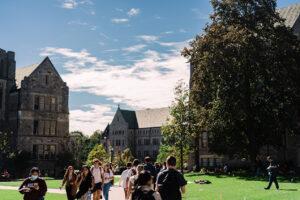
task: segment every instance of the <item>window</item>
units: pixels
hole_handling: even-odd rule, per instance
[[[159,139],[157,138],[153,138],[152,140],[152,144],[155,145],[159,145]]]
[[[37,159],[38,157],[38,145],[33,145],[32,153],[32,157],[33,159]]]
[[[140,139],[138,139],[138,145],[142,145],[142,140]]]
[[[39,108],[40,110],[44,110],[45,106],[45,97],[44,96],[40,96],[39,99]]]
[[[51,97],[51,111],[56,111],[56,98],[55,97]]]
[[[39,129],[38,134],[39,135],[43,135],[45,132],[45,121],[39,121],[39,126],[38,131]]]
[[[150,139],[144,139],[144,145],[150,145]]]
[[[145,157],[149,156],[149,152],[148,151],[144,151],[144,157]]]
[[[138,157],[142,157],[141,151],[138,151]]]
[[[56,145],[45,145],[41,144],[39,145],[33,145],[33,148],[32,155],[34,159],[46,160],[50,160],[55,159],[56,153]]]
[[[49,75],[45,75],[45,84],[48,85],[49,81]]]
[[[56,135],[56,132],[57,128],[56,130],[57,122],[55,121],[51,121],[50,131],[50,135],[52,136]]]
[[[115,142],[117,143],[114,145],[118,146],[121,146],[121,140],[116,140]]]
[[[38,130],[39,124],[38,120],[34,120],[33,125],[33,135],[37,135],[38,134]]]
[[[122,140],[122,146],[125,146],[125,140]]]
[[[44,133],[46,136],[50,135],[50,121],[45,121],[45,124]]]
[[[39,96],[35,96],[34,101],[34,110],[39,110],[40,102],[40,100]]]

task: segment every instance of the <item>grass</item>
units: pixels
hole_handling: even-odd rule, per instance
[[[3,200],[16,200],[23,199],[23,196],[16,191],[10,190],[0,190],[0,199]],[[48,194],[50,193],[47,194],[45,199],[48,200],[66,200],[66,199],[65,195],[59,194]]]
[[[189,183],[187,188],[187,192],[184,196],[186,200],[300,200],[300,183],[279,182],[281,190],[277,191],[274,186],[269,190],[265,192],[264,188],[267,184],[267,181],[257,180],[252,180],[247,178],[241,177],[215,176],[211,176],[195,174],[187,174],[186,177]],[[211,184],[202,185],[194,184],[194,180],[208,180],[212,182]]]
[[[291,183],[287,181],[279,182],[281,190],[277,191],[273,186],[270,191],[265,191],[264,188],[267,184],[267,180],[262,179],[256,180],[252,178],[247,177],[243,177],[217,176],[200,175],[195,173],[185,175],[189,183],[187,187],[187,192],[184,196],[184,200],[300,200],[300,183]],[[0,199],[9,200],[22,199],[22,196],[18,192],[14,191],[4,190],[0,190]],[[66,199],[65,195],[57,194],[47,194],[46,200],[61,200]],[[46,180],[47,184],[49,188],[59,188],[62,180]],[[19,186],[21,183],[21,181],[15,181],[11,182],[0,182],[0,186]],[[194,184],[194,180],[200,180],[198,179],[208,180],[213,183],[205,185]],[[119,177],[116,177],[115,183],[118,184]]]

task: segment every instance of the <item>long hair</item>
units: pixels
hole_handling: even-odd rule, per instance
[[[73,169],[73,171],[72,175],[75,175],[74,168],[74,167],[70,165],[71,166],[68,166],[64,175],[64,179],[66,179],[68,176],[71,169]]]

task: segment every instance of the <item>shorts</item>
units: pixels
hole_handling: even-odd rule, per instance
[[[94,186],[94,187],[91,192],[93,193],[98,190],[102,190],[102,184],[100,181],[98,184],[97,182]]]

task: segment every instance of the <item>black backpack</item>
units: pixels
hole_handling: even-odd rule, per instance
[[[154,195],[153,197],[154,192],[153,190],[145,191],[143,191],[141,187],[139,187],[136,189],[135,190],[132,195],[132,200],[155,200]]]

